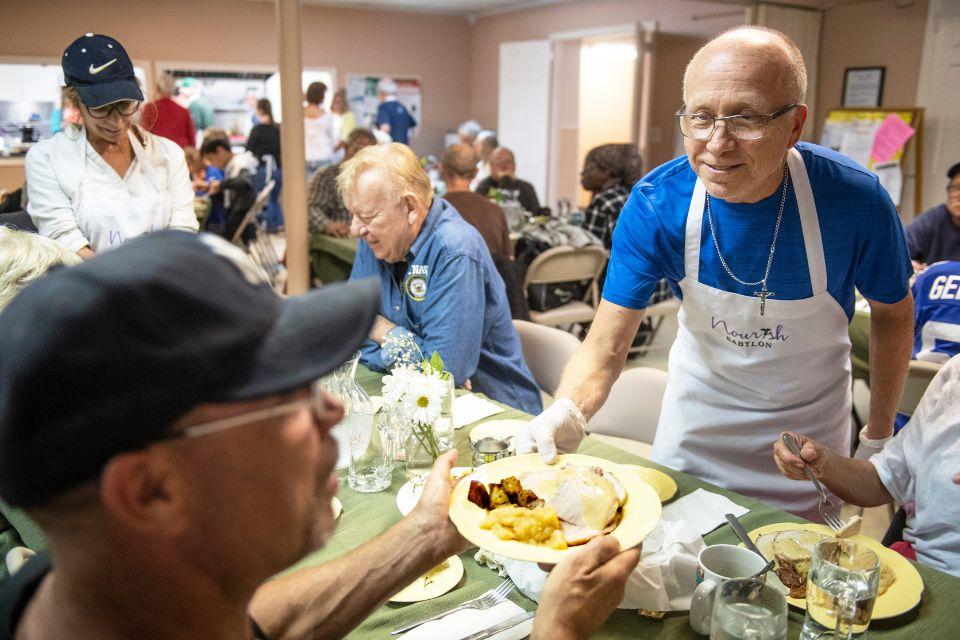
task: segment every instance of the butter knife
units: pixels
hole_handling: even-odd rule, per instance
[[[484,640],[504,631],[511,629],[531,619],[535,616],[535,611],[522,613],[507,619],[487,629],[472,634],[461,639],[462,640]]]
[[[755,553],[766,562],[766,566],[751,578],[762,575],[773,568],[775,562],[771,560],[768,561],[759,549],[751,539],[742,524],[737,517],[729,513],[724,515],[732,528],[747,548]]]

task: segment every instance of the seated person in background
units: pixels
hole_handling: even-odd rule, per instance
[[[946,188],[947,198],[946,203],[937,205],[921,213],[905,230],[908,249],[916,270],[922,271],[927,265],[946,260],[960,261],[960,162],[950,168],[947,174],[949,182]]]
[[[286,301],[255,279],[253,264],[235,247],[211,235],[166,231],[138,239],[85,265],[58,272],[27,288],[0,316],[0,334],[22,333],[23,339],[0,344],[0,497],[26,509],[42,526],[50,547],[0,586],[0,633],[3,637],[90,640],[142,637],[163,640],[186,638],[276,640],[343,637],[392,594],[467,544],[447,517],[454,454],[439,457],[416,508],[387,531],[336,560],[267,580],[328,541],[335,526],[330,504],[336,490],[337,446],[329,431],[343,417],[343,406],[312,384],[353,353],[376,318],[378,290],[372,281],[325,287]],[[637,549],[621,552],[615,538],[602,536],[553,569],[531,635],[535,639],[585,640],[614,609],[640,553]],[[52,376],[74,384],[47,386],[43,398],[21,392]],[[62,305],[64,291],[85,292]],[[162,347],[158,348],[157,322],[163,322]]]
[[[512,151],[504,147],[498,147],[490,154],[490,176],[482,181],[475,190],[479,194],[496,199],[504,198],[518,201],[525,211],[536,214],[540,207],[539,201],[533,185],[523,180],[517,179],[515,175],[516,169],[515,159]]]
[[[469,186],[471,180],[476,173],[477,158],[472,148],[468,144],[459,143],[450,146],[441,157],[440,168],[441,176],[446,186],[445,200],[454,206],[463,218],[478,230],[486,243],[492,256],[509,259],[512,255],[510,240],[505,216],[500,207],[486,197],[470,191]]]
[[[505,288],[480,234],[459,215],[449,203],[435,195],[429,179],[412,150],[402,144],[394,143],[364,148],[342,166],[337,183],[345,204],[353,215],[351,233],[360,238],[350,280],[377,276],[381,284],[380,314],[362,350],[364,364],[379,371],[393,367],[397,356],[396,343],[412,339],[426,358],[437,351],[459,387],[472,382],[472,389],[513,407],[535,414],[541,405],[540,392],[524,360],[518,335],[512,323]]]
[[[209,167],[218,169],[223,175],[223,180],[210,182],[208,191],[212,195],[223,194],[223,204],[226,209],[225,217],[222,222],[214,219],[214,211],[212,211],[206,228],[211,231],[222,230],[223,236],[230,239],[255,201],[257,195],[253,185],[253,178],[258,164],[255,157],[248,151],[237,154],[233,153],[229,142],[218,137],[204,141],[200,154]]]
[[[913,291],[915,302],[915,314],[913,359],[942,363],[960,353],[960,261],[946,261],[930,265],[914,282]]]
[[[21,288],[46,274],[51,268],[62,265],[71,266],[82,262],[81,258],[68,250],[58,242],[34,233],[9,229],[0,225],[0,312],[8,305]],[[18,563],[12,561],[14,556],[22,557],[31,555],[24,548],[36,550],[43,545],[42,535],[35,523],[20,510],[11,508],[0,500],[0,578],[6,577],[8,564],[15,570]],[[7,554],[16,549],[9,559]]]
[[[337,188],[337,181],[342,163],[338,163],[315,172],[308,185],[309,230],[311,234],[322,234],[340,238],[349,236],[351,215],[345,206]],[[348,134],[346,146],[344,150],[344,161],[349,160],[362,148],[376,144],[376,139],[370,130],[362,128],[355,128]]]
[[[490,175],[490,157],[492,153],[499,145],[495,132],[488,130],[484,130],[479,133],[473,145],[474,150],[479,159],[477,166],[477,173],[470,183],[470,189],[476,191],[480,183]]]
[[[606,144],[591,149],[586,156],[581,174],[581,186],[593,195],[586,210],[584,228],[600,239],[607,250],[611,249],[613,232],[616,222],[633,186],[642,176],[642,161],[635,144]]]
[[[843,500],[859,506],[872,507],[895,501],[900,504],[915,503],[914,513],[908,517],[903,540],[910,544],[918,561],[960,577],[960,474],[956,474],[960,455],[960,358],[952,358],[936,375],[921,400],[910,422],[877,454],[866,460],[849,458],[799,434],[795,434],[801,446],[801,457],[794,456],[778,438],[774,445],[775,460],[781,472],[789,478],[807,482],[802,468],[807,465],[824,485]]]

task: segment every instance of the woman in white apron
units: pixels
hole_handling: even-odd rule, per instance
[[[27,156],[28,211],[42,234],[57,240],[85,259],[148,232],[169,228],[178,228],[195,232],[198,226],[193,209],[193,193],[182,150],[174,142],[151,134],[132,123],[143,97],[133,73],[133,66],[120,43],[107,36],[88,34],[79,38],[66,49],[62,58],[65,81],[64,98],[77,108],[84,123],[79,127],[72,126],[35,146]]]
[[[683,293],[678,336],[670,352],[668,381],[652,456],[653,460],[819,521],[817,495],[811,483],[796,483],[776,474],[771,446],[781,430],[799,431],[838,451],[849,451],[851,406],[849,344],[846,313],[827,291],[827,279],[817,211],[801,154],[792,148],[788,155],[789,177],[796,195],[813,296],[795,300],[765,299],[762,312],[757,298],[724,291],[699,283],[700,245],[706,190],[698,178],[686,221],[685,277],[678,283]]]

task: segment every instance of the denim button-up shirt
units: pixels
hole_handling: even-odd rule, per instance
[[[416,342],[427,359],[436,351],[442,357],[445,369],[453,373],[457,386],[471,379],[473,390],[516,408],[535,414],[542,408],[539,390],[523,358],[519,337],[513,326],[504,284],[479,233],[461,217],[454,207],[441,198],[435,197],[419,235],[403,259],[408,266],[401,280],[397,279],[393,264],[377,259],[365,241],[360,240],[350,279],[378,277],[381,284],[380,314],[396,325],[389,335],[409,334]],[[387,370],[393,363],[392,355],[372,340],[367,340],[361,349],[363,363],[374,370]]]

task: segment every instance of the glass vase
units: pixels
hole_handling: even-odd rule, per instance
[[[407,473],[411,480],[423,479],[429,474],[436,460],[442,452],[436,432],[433,424],[412,423],[406,439],[405,452],[405,464]]]
[[[441,401],[441,410],[440,415],[434,426],[439,445],[439,451],[444,452],[454,448],[454,410],[455,388],[454,378],[451,372],[443,372],[442,377],[447,386],[447,390]]]

